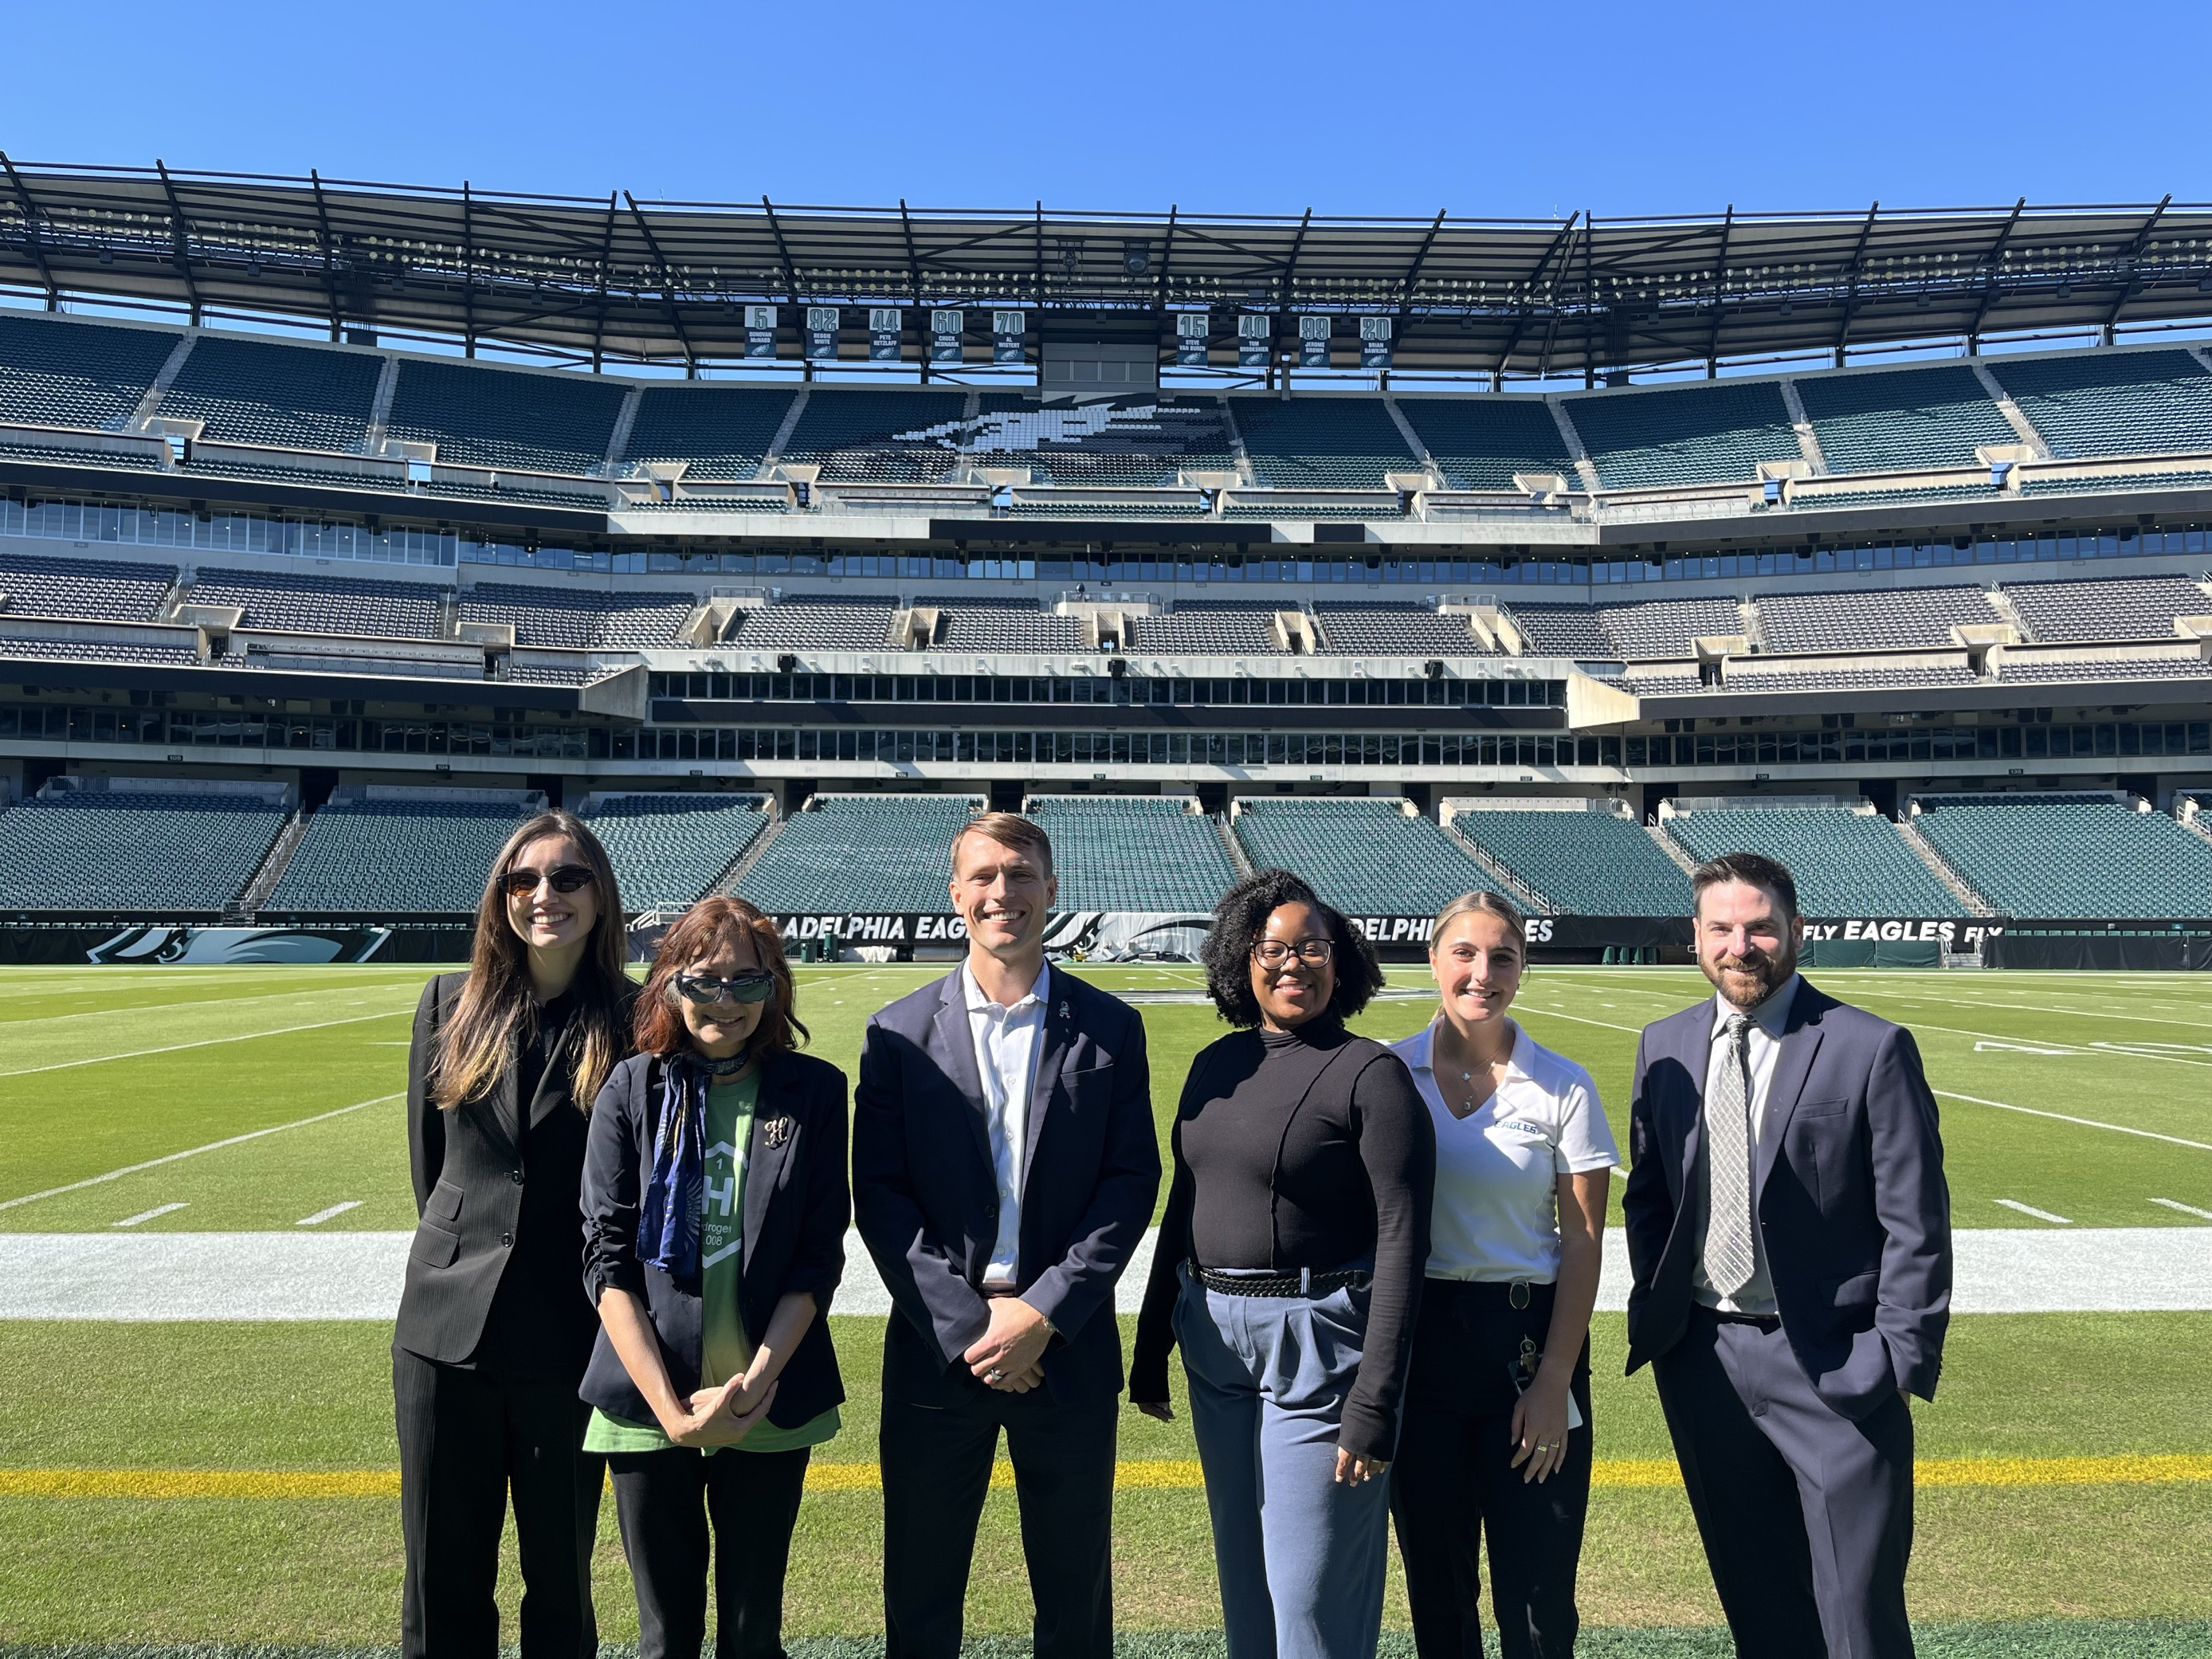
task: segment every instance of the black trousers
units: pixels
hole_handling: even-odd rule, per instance
[[[1513,1308],[1511,1285],[1431,1279],[1425,1283],[1396,1457],[1391,1467],[1392,1510],[1405,1568],[1410,1610],[1419,1659],[1482,1659],[1478,1542],[1487,1543],[1493,1611],[1504,1659],[1545,1659],[1572,1654],[1578,1631],[1576,1582],[1588,1505],[1593,1448],[1587,1343],[1569,1384],[1583,1423],[1568,1432],[1565,1464],[1540,1485],[1511,1467],[1510,1426],[1516,1395],[1509,1368],[1516,1365],[1524,1336],[1542,1351],[1555,1297],[1552,1285],[1528,1285],[1526,1307]]]
[[[884,1498],[886,1659],[957,1659],[962,1643],[963,1607],[976,1536],[1000,1436],[1003,1430],[1013,1469],[1024,1548],[1035,1608],[1034,1659],[1112,1659],[1111,1521],[1119,1397],[1061,1404],[1043,1387],[1023,1395],[1003,1394],[963,1376],[924,1390],[901,1386],[920,1367],[934,1368],[919,1337],[895,1314],[887,1334],[879,1452]],[[915,1404],[915,1395],[947,1403]]]
[[[763,1454],[726,1449],[708,1456],[694,1449],[674,1448],[653,1452],[611,1454],[608,1459],[624,1549],[635,1587],[641,1624],[640,1659],[698,1659],[704,1642],[711,1518],[716,1626],[715,1659],[781,1659],[781,1620],[788,1556],[811,1455],[810,1448]]]
[[[1830,1654],[1859,1659],[1911,1659],[1914,1650],[1903,1592],[1912,1536],[1912,1422],[1905,1402],[1893,1393],[1860,1422],[1844,1417],[1816,1394],[1776,1320],[1753,1324],[1729,1322],[1694,1307],[1683,1340],[1653,1362],[1657,1389],[1715,1583],[1741,1659],[1818,1659]]]
[[[492,1659],[501,1648],[495,1601],[500,1543],[511,1494],[524,1586],[520,1611],[520,1650],[526,1659],[593,1659],[599,1641],[590,1597],[590,1563],[604,1475],[604,1461],[580,1449],[589,1411],[577,1398],[575,1379],[514,1381],[494,1372],[441,1364],[394,1346],[393,1370],[404,1556],[401,1630],[404,1659]]]

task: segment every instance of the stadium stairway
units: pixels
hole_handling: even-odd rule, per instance
[[[1996,908],[1942,858],[1908,815],[1896,820],[1900,836],[1925,866],[1975,915],[1993,916],[1997,914]]]
[[[1253,862],[1230,826],[1228,813],[1208,814],[1240,880],[1256,873]]]
[[[257,870],[226,912],[225,921],[234,920],[240,925],[250,925],[288,868],[306,833],[312,809],[303,806],[289,816]]]
[[[1547,912],[1554,908],[1548,899],[1519,878],[1487,851],[1459,830],[1455,823],[1446,823],[1443,826],[1445,834],[1456,842],[1493,881],[1500,891],[1526,912],[1532,915]]]
[[[775,793],[770,792],[767,809],[769,820],[767,825],[710,890],[712,893],[744,897],[743,883],[745,878],[783,829],[787,822]]]

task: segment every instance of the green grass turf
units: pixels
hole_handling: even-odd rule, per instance
[[[389,1640],[399,1565],[396,1505],[384,1500],[127,1500],[0,1498],[0,1641],[374,1644]],[[0,1468],[388,1468],[393,1466],[387,1333],[368,1323],[127,1325],[0,1323],[0,1368],[15,1381],[0,1425]],[[2200,1568],[2212,1546],[2212,1485],[1923,1490],[1911,1591],[1917,1616],[1940,1625],[2041,1619],[2212,1619],[2212,1590]],[[1982,1316],[1957,1323],[1940,1401],[1915,1408],[1923,1458],[2212,1451],[2200,1380],[2212,1362],[2212,1313],[2166,1316]],[[1718,1617],[1683,1498],[1673,1490],[1602,1488],[1594,1495],[1583,1583],[1585,1618],[1594,1627],[1703,1626]],[[1201,1494],[1176,1490],[1124,1492],[1117,1503],[1117,1603],[1125,1628],[1202,1632],[1219,1622]],[[817,1494],[805,1506],[790,1583],[791,1628],[799,1636],[852,1635],[879,1628],[880,1500],[865,1492]],[[1594,1412],[1601,1459],[1663,1458],[1668,1443],[1647,1377],[1621,1377],[1622,1321],[1605,1315],[1596,1322]],[[977,1559],[973,1626],[988,1634],[1025,1627],[1026,1594],[1012,1496],[991,1498]],[[851,1398],[845,1431],[817,1455],[831,1462],[872,1460],[881,1321],[839,1317],[836,1330]],[[611,1641],[635,1641],[635,1622],[608,1507],[599,1550],[604,1630]],[[1193,1457],[1186,1422],[1164,1426],[1127,1413],[1120,1450],[1124,1460]],[[1402,1628],[1406,1614],[1394,1567],[1388,1622]]]
[[[411,1225],[399,1105],[409,1017],[427,969],[0,969],[0,1200],[11,1200],[224,1139],[330,1113],[342,1115],[51,1198],[0,1209],[0,1231],[91,1231],[168,1202],[186,1206],[144,1224],[150,1231],[283,1228],[341,1201],[360,1206],[325,1224],[334,1229],[392,1229]],[[2212,982],[2207,977],[1841,971],[1816,975],[1836,993],[1914,1027],[1941,1101],[1957,1224],[1970,1227],[2044,1225],[1996,1201],[2007,1198],[2087,1225],[2187,1225],[2197,1219],[2154,1197],[2212,1212]],[[1637,1031],[1704,993],[1692,969],[1540,969],[1529,975],[1516,1011],[1534,1036],[1590,1068],[1617,1135],[1622,1134]],[[824,967],[801,970],[801,1008],[817,1053],[853,1073],[866,1018],[884,1002],[928,981],[932,968]],[[1206,1004],[1146,1004],[1156,1117],[1164,1128],[1192,1057],[1224,1030]],[[1100,967],[1082,971],[1111,990],[1198,989],[1194,969]],[[1358,1026],[1388,1040],[1419,1029],[1432,1006],[1416,997],[1376,1001]],[[1419,989],[1426,973],[1407,967],[1392,970],[1394,987]],[[2200,1143],[2196,1147],[2121,1132],[2125,1128]],[[2029,1113],[2054,1113],[2116,1127],[2098,1127]]]

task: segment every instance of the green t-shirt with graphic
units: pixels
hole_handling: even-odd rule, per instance
[[[740,1081],[710,1086],[704,1112],[706,1146],[702,1159],[701,1252],[702,1279],[702,1388],[711,1388],[745,1371],[754,1351],[744,1330],[739,1307],[746,1169],[758,1092],[757,1072]],[[603,1453],[666,1449],[674,1444],[656,1424],[633,1422],[595,1409],[586,1434],[585,1449]],[[842,1426],[839,1411],[835,1406],[804,1425],[783,1429],[763,1419],[733,1449],[759,1453],[784,1451],[817,1444],[833,1437]]]

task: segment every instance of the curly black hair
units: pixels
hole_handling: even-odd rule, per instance
[[[1218,902],[1200,951],[1209,992],[1221,1019],[1235,1027],[1248,1028],[1261,1024],[1261,1012],[1250,981],[1250,952],[1273,912],[1282,906],[1301,902],[1313,907],[1322,917],[1333,943],[1334,988],[1327,1012],[1342,1020],[1358,1015],[1383,984],[1383,976],[1370,941],[1340,911],[1322,901],[1307,883],[1294,874],[1279,869],[1263,869],[1231,887]]]

